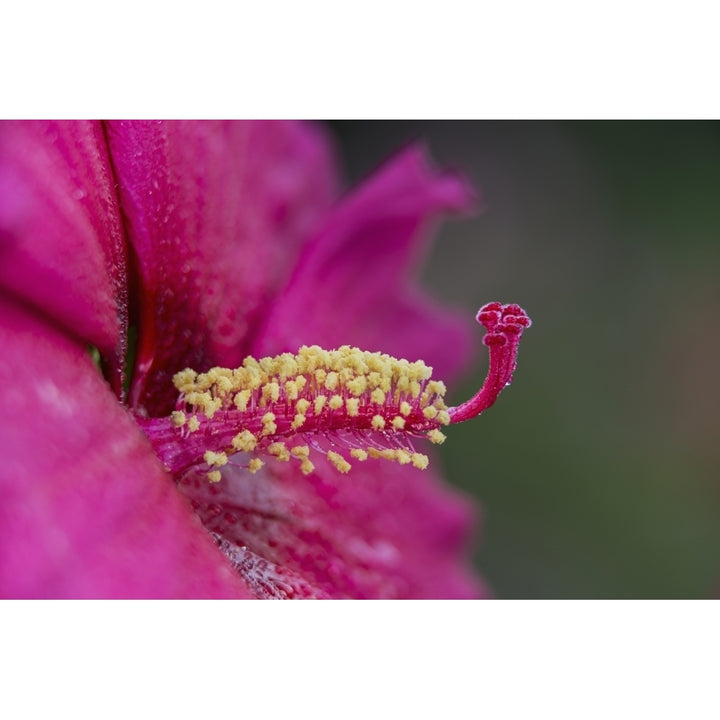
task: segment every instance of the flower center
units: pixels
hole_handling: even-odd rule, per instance
[[[137,418],[167,469],[177,477],[202,464],[211,483],[221,480],[219,468],[231,462],[247,467],[251,473],[257,472],[268,458],[297,463],[302,474],[314,471],[313,454],[322,453],[341,474],[349,472],[352,460],[384,459],[425,469],[429,458],[413,449],[412,438],[424,437],[437,444],[446,440],[439,427],[473,418],[489,407],[513,377],[520,335],[531,322],[520,306],[491,303],[480,309],[476,319],[489,330],[484,340],[490,355],[489,372],[479,393],[458,407],[446,407],[444,382],[432,379],[432,369],[421,360],[413,362],[348,346],[332,350],[303,346],[295,355],[289,353],[260,359],[246,358],[241,367],[234,369],[216,367],[202,374],[188,368],[174,375],[174,384],[179,393],[176,409],[169,418]]]

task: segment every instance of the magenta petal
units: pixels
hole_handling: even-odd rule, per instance
[[[238,366],[247,352],[247,344],[261,310],[279,283],[284,282],[297,257],[301,241],[314,229],[335,192],[335,174],[326,143],[315,127],[282,122],[117,122],[108,124],[108,137],[130,239],[137,255],[140,289],[139,345],[130,403],[132,407],[144,407],[154,416],[168,411],[174,402],[171,375],[188,366],[204,371],[213,365]]]
[[[162,468],[129,414],[116,400],[87,355],[70,340],[18,306],[0,301],[0,345],[3,349],[0,379],[3,388],[0,419],[0,597],[247,597],[245,587]]]
[[[443,488],[437,476],[430,470],[422,471],[382,461],[357,462],[345,477],[321,460],[315,473],[304,477],[293,467],[270,460],[255,476],[230,465],[223,470],[224,479],[218,484],[209,484],[203,474],[185,478],[179,487],[191,497],[204,524],[223,538],[225,550],[254,593],[259,597],[410,598],[459,598],[487,596],[487,590],[475,577],[467,560],[468,536],[472,515],[469,505]]]
[[[442,308],[416,286],[414,277],[422,255],[430,222],[443,213],[465,210],[473,200],[473,192],[462,179],[453,175],[441,175],[429,170],[421,148],[411,147],[383,168],[333,210],[312,242],[307,245],[292,280],[273,305],[271,314],[253,349],[257,355],[294,351],[303,344],[318,344],[327,348],[348,344],[372,351],[381,351],[411,360],[423,359],[435,369],[435,376],[448,380],[467,362],[471,345],[469,330],[473,325],[455,313]]]
[[[121,368],[127,318],[125,251],[113,179],[101,125],[95,122],[1,122],[0,127],[0,287],[40,311],[81,341],[96,345],[119,374]],[[119,375],[114,375],[114,385],[119,388]]]

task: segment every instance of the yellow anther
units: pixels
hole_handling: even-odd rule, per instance
[[[327,402],[327,396],[323,395],[319,395],[314,402],[314,411],[315,415],[319,415],[322,411],[324,407]]]
[[[351,380],[347,383],[347,388],[354,396],[359,397],[366,391],[367,387],[367,379],[365,375],[360,375],[355,378]]]
[[[298,400],[295,407],[296,407],[297,412],[305,414],[312,404],[306,399],[302,398],[302,399]]]
[[[262,421],[263,429],[261,435],[265,436],[274,434],[277,430],[277,426],[275,422],[276,417],[274,413],[269,412],[262,416]]]
[[[329,409],[336,410],[342,407],[344,403],[341,396],[336,394],[331,397],[328,403]]]
[[[396,452],[396,458],[397,462],[401,465],[409,464],[412,460],[412,455],[408,452],[402,449],[398,449]]]
[[[183,426],[186,422],[186,415],[181,411],[173,411],[171,414],[171,418],[174,426],[179,428]]]
[[[427,437],[430,439],[432,443],[437,444],[441,444],[445,441],[446,437],[442,432],[437,429],[433,429],[427,432]]]
[[[404,429],[406,423],[405,418],[399,416],[395,416],[392,421],[392,425],[395,430],[400,430]]]
[[[410,415],[412,411],[412,407],[411,406],[408,402],[404,401],[400,404],[400,412],[403,416],[407,416],[406,417]]]
[[[427,391],[432,394],[433,393],[442,396],[444,396],[446,392],[445,384],[441,381],[437,380],[432,380],[427,383]]]
[[[226,453],[222,452],[217,453],[212,451],[206,451],[203,456],[204,461],[209,465],[219,467],[223,466],[227,464],[228,460]]]
[[[298,458],[309,457],[310,450],[309,446],[305,445],[296,446],[292,447],[290,451],[292,455]]]
[[[370,457],[376,459],[380,458],[392,461],[396,460],[397,456],[397,451],[392,449],[383,449],[379,450],[375,448],[369,447],[368,452]]]
[[[385,392],[378,387],[371,392],[370,397],[371,401],[379,405],[384,404],[386,399]]]
[[[237,408],[240,412],[246,412],[252,393],[251,389],[246,389],[237,393],[234,398],[234,403]]]
[[[441,425],[450,425],[450,416],[448,412],[444,410],[438,411],[437,420]]]
[[[279,398],[280,388],[277,382],[268,382],[263,386],[262,391],[262,397],[263,401],[267,402],[268,400],[272,402],[277,402]]]
[[[302,474],[307,475],[311,474],[314,470],[314,466],[312,462],[307,458],[302,458],[300,468]]]
[[[210,483],[215,483],[220,482],[222,478],[221,472],[217,470],[207,472],[207,477]]]
[[[298,412],[294,417],[293,421],[291,424],[291,430],[298,430],[305,423],[307,419],[305,415]]]
[[[323,369],[317,369],[314,374],[315,379],[318,385],[319,386],[323,386],[327,377],[327,372]]]
[[[346,411],[349,417],[354,417],[358,416],[359,412],[359,398],[349,398],[345,401]]]
[[[417,468],[423,470],[427,468],[429,464],[429,459],[426,455],[418,453],[412,453],[412,464]]]
[[[257,447],[257,439],[249,430],[243,430],[234,437],[232,441],[232,445],[235,450],[243,452],[251,452]]]
[[[194,370],[187,368],[175,374],[173,378],[173,384],[178,391],[182,393],[188,392],[194,389],[194,384],[198,374]]]
[[[281,461],[286,462],[290,460],[290,452],[287,447],[283,442],[274,442],[268,446],[267,450],[270,455],[272,455]]]
[[[258,458],[254,458],[249,461],[248,465],[248,469],[251,474],[254,474],[260,470],[264,465],[263,461]]]
[[[377,431],[383,430],[385,426],[385,422],[384,418],[380,415],[377,414],[373,416],[371,424],[372,428]]]
[[[200,423],[197,417],[193,415],[193,416],[189,418],[188,423],[188,428],[191,433],[196,431],[200,428]]]
[[[299,392],[297,382],[293,380],[288,380],[285,384],[285,393],[288,399],[292,401],[297,400]]]
[[[423,409],[423,414],[426,419],[431,420],[437,416],[438,412],[437,408],[433,406],[428,406]]]
[[[324,385],[327,390],[332,391],[336,390],[338,386],[339,382],[339,377],[337,372],[333,371],[327,374]]]
[[[327,458],[334,466],[338,471],[344,474],[348,472],[351,468],[350,463],[338,453],[333,451],[327,451]]]
[[[350,456],[360,461],[364,461],[368,459],[368,454],[365,450],[358,448],[354,448],[350,450]]]

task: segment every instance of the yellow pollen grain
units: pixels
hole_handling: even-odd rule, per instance
[[[221,472],[217,470],[207,472],[207,477],[210,483],[215,483],[220,482],[222,478]]]
[[[408,402],[404,401],[400,404],[400,412],[403,416],[407,416],[406,417],[410,415],[412,411],[412,407],[411,406]]]
[[[359,412],[359,398],[349,398],[345,401],[346,411],[349,417],[354,417],[358,416]]]
[[[191,391],[194,387],[195,380],[197,377],[197,372],[189,368],[187,368],[175,374],[173,378],[173,384],[178,391],[182,393]]]
[[[314,402],[314,411],[315,415],[319,415],[322,411],[324,407],[327,402],[327,396],[323,395],[319,395]]]
[[[290,452],[287,447],[283,442],[274,442],[268,446],[267,450],[270,455],[272,455],[281,461],[286,462],[290,460]]]
[[[174,426],[179,428],[183,426],[186,422],[186,418],[185,414],[181,411],[173,411],[171,414],[172,421]]]
[[[428,406],[423,409],[423,414],[426,419],[431,420],[437,416],[438,412],[437,408],[432,406]]]
[[[200,423],[197,417],[193,415],[193,416],[189,418],[188,423],[188,428],[191,433],[196,431],[200,428]]]
[[[212,451],[206,451],[203,456],[204,461],[209,465],[219,467],[223,466],[227,464],[228,460],[226,453],[222,452],[217,453]]]
[[[377,459],[379,458],[384,459],[392,461],[396,460],[397,456],[397,451],[392,449],[384,449],[380,450],[371,447],[368,451],[371,458]]]
[[[232,443],[233,448],[242,452],[252,452],[257,445],[257,439],[249,430],[244,430],[239,433],[233,438]]]
[[[276,417],[274,413],[269,412],[262,416],[262,421],[263,429],[261,435],[265,436],[274,434],[277,430],[277,426],[275,422]]]
[[[341,396],[336,394],[331,397],[328,403],[329,409],[336,410],[342,407],[344,403]]]
[[[429,464],[429,459],[426,455],[418,453],[413,453],[411,458],[413,466],[419,469],[423,470],[427,468]]]
[[[444,410],[438,411],[437,420],[441,425],[450,425],[450,416],[448,412]]]
[[[380,415],[376,415],[373,416],[371,424],[372,428],[377,431],[383,430],[385,427],[385,422],[384,418]]]
[[[365,375],[360,375],[355,378],[351,380],[347,383],[347,387],[351,394],[357,397],[361,396],[366,391],[367,387],[367,379]]]
[[[446,440],[446,436],[442,432],[437,429],[433,429],[427,432],[427,436],[433,444],[442,444]]]
[[[365,450],[358,448],[354,448],[350,450],[350,456],[360,461],[364,461],[368,459],[368,454]]]
[[[269,382],[264,385],[262,389],[262,399],[267,402],[268,400],[272,402],[277,402],[279,398],[280,388],[277,382]]]
[[[251,474],[254,474],[260,470],[264,465],[263,461],[258,458],[254,458],[249,461],[248,469]]]
[[[297,400],[299,392],[297,382],[293,380],[288,380],[285,384],[285,393],[289,401]]]
[[[231,380],[225,375],[213,375],[214,383],[220,393],[228,393],[233,389],[233,385]],[[221,368],[216,368],[215,371],[222,370]]]
[[[333,451],[327,451],[327,458],[334,466],[338,471],[344,474],[348,472],[351,468],[350,463],[338,453]]]
[[[385,404],[385,392],[378,387],[371,392],[370,397],[371,401],[379,405]]]
[[[246,389],[237,393],[234,398],[234,403],[237,408],[240,412],[246,412],[252,393],[251,389]]]
[[[405,418],[399,416],[395,416],[392,421],[392,425],[394,429],[398,431],[404,429],[406,423]]]

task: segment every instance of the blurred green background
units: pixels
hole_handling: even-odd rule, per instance
[[[461,169],[483,193],[485,211],[480,215],[443,225],[422,277],[436,295],[473,313],[487,300],[521,303],[535,321],[523,340],[515,381],[493,408],[476,421],[452,428],[442,456],[448,479],[477,498],[483,507],[483,524],[476,543],[475,563],[500,598],[695,598],[720,594],[720,382],[717,374],[720,334],[720,124],[707,122],[335,122],[330,124],[349,182],[357,182],[410,140],[424,139],[437,166]],[[484,362],[451,401],[465,400],[484,375]]]

